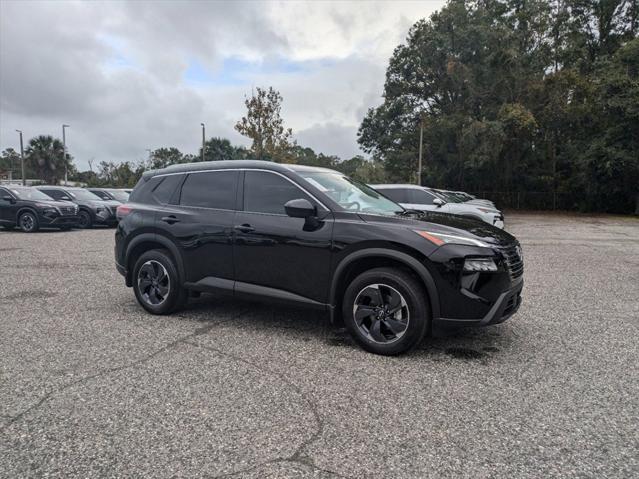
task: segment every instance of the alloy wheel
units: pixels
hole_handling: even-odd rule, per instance
[[[81,212],[80,212],[78,220],[80,229],[81,228],[88,228],[88,227],[90,223],[90,218],[89,214],[83,211]]]
[[[381,344],[387,344],[399,340],[406,332],[409,321],[409,314],[407,302],[399,291],[388,285],[379,283],[369,285],[360,291],[356,297],[353,308],[353,317],[358,328],[368,339]]]
[[[146,303],[153,306],[157,306],[163,303],[170,293],[170,279],[167,271],[163,265],[159,262],[154,260],[149,260],[140,267],[138,274],[138,288],[140,295]]]
[[[32,231],[35,225],[35,221],[33,216],[30,214],[25,214],[21,216],[20,221],[20,225],[23,230],[23,231],[28,232]]]

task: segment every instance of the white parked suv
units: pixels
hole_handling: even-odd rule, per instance
[[[410,209],[426,211],[434,211],[462,216],[481,220],[499,228],[503,229],[504,225],[504,218],[502,213],[493,206],[489,204],[470,202],[465,202],[460,199],[455,199],[451,196],[444,196],[428,188],[409,184],[384,184],[380,185],[369,185],[405,208]]]

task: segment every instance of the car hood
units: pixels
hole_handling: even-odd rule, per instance
[[[70,202],[63,201],[59,201],[51,199],[52,200],[31,200],[32,203],[36,203],[45,204],[48,206],[59,207],[57,208],[63,207],[76,206],[74,203]]]
[[[438,233],[453,235],[479,240],[492,245],[507,245],[517,242],[515,238],[507,232],[482,221],[450,214],[427,211],[408,216],[387,216],[360,214],[360,216],[364,221],[371,222],[382,222],[412,229],[417,229],[426,230]]]

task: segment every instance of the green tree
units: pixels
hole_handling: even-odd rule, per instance
[[[205,161],[239,160],[248,159],[251,157],[250,152],[244,147],[232,145],[228,139],[216,137],[213,137],[205,142]]]
[[[37,178],[48,184],[55,184],[64,179],[65,171],[65,164],[70,175],[74,171],[71,157],[67,154],[67,158],[64,158],[63,144],[60,140],[49,135],[41,135],[31,139],[25,152],[25,163]]]
[[[12,148],[6,148],[0,155],[0,171],[4,171],[8,172],[11,171],[13,179],[21,177],[21,170],[20,155]]]
[[[251,153],[256,160],[268,160],[280,162],[292,162],[294,158],[290,151],[294,143],[292,139],[292,130],[284,128],[281,116],[281,107],[283,99],[279,92],[270,87],[266,90],[258,87],[255,93],[245,99],[247,110],[246,116],[236,123],[235,128],[238,132],[252,140]]]
[[[178,149],[174,147],[162,147],[151,152],[147,165],[149,169],[159,169],[164,168],[172,164],[183,163],[187,161],[184,154]]]

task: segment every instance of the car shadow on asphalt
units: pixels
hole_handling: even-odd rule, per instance
[[[256,330],[269,334],[287,335],[291,338],[306,341],[318,341],[332,347],[360,349],[343,326],[331,324],[327,312],[296,308],[291,306],[240,300],[212,295],[203,294],[198,298],[191,298],[186,308],[178,316],[184,319],[208,323],[223,322],[225,327]],[[509,323],[483,328],[464,328],[448,330],[440,330],[425,338],[423,342],[404,356],[417,357],[428,357],[435,360],[444,358],[465,361],[484,361],[498,355],[505,349],[510,347],[517,338]],[[214,317],[228,318],[220,320]]]

